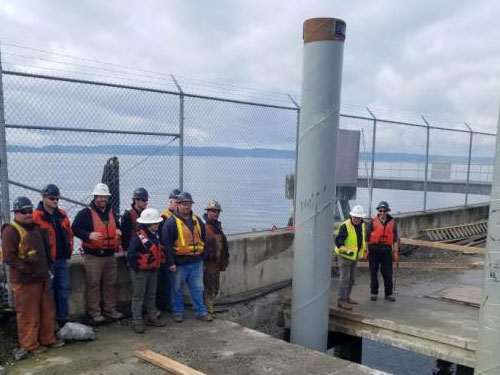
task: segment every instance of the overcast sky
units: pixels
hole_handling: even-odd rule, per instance
[[[1,0],[1,38],[5,61],[14,61],[15,56],[6,53],[21,54],[22,50],[7,46],[13,44],[91,59],[180,75],[201,80],[296,94],[300,93],[302,61],[302,23],[307,18],[321,16],[342,18],[347,24],[343,77],[342,102],[355,108],[372,107],[383,113],[387,111],[415,115],[421,114],[457,123],[468,120],[477,129],[495,131],[500,97],[500,31],[498,24],[500,1],[430,1],[355,1],[293,1],[258,0],[248,1],[223,0],[219,1],[159,0],[125,1],[121,0],[92,0],[78,1],[56,0]]]

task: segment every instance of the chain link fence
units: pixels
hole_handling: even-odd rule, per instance
[[[181,79],[165,89],[7,71],[3,71],[3,81],[10,199],[23,194],[37,203],[40,199],[39,190],[47,183],[57,183],[65,199],[60,204],[73,217],[80,208],[90,202],[93,186],[101,180],[104,166],[110,158],[117,157],[119,164],[120,187],[119,191],[120,213],[129,207],[133,189],[142,186],[150,192],[149,206],[162,210],[167,206],[168,194],[174,188],[180,187],[192,193],[195,201],[194,210],[201,215],[209,199],[219,199],[224,210],[222,219],[228,233],[238,233],[286,226],[294,204],[285,198],[285,175],[295,172],[295,145],[299,111],[292,98],[273,103],[241,98],[232,89],[225,98],[196,93]],[[371,207],[379,200],[389,200],[397,213],[486,201],[485,195],[442,193],[425,190],[429,181],[460,181],[465,185],[477,182],[491,182],[495,138],[493,134],[473,131],[465,127],[449,129],[423,119],[412,122],[386,118],[369,110],[361,112],[348,108],[341,114],[341,128],[360,131],[359,177],[368,181],[368,188],[358,188],[351,202]],[[413,191],[377,189],[374,181],[384,178],[424,181],[424,189]]]

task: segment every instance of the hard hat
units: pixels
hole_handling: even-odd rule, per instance
[[[60,192],[58,187],[56,185],[52,184],[47,184],[42,190],[42,196],[45,197],[58,197],[60,196]]]
[[[158,210],[152,208],[148,208],[142,211],[140,216],[137,220],[138,223],[145,224],[154,224],[159,223],[163,220]]]
[[[30,199],[24,196],[20,196],[16,198],[13,203],[13,207],[12,211],[14,212],[19,211],[24,209],[33,208],[33,205]]]
[[[133,199],[137,199],[148,200],[148,193],[146,189],[141,187],[140,188],[136,188],[133,193]]]
[[[97,196],[111,196],[109,189],[107,185],[103,183],[100,183],[96,184],[93,191],[92,190],[92,195]]]
[[[390,211],[390,208],[388,202],[384,201],[381,201],[377,206],[376,208],[377,210],[381,208],[386,209],[388,211]]]
[[[178,195],[177,200],[178,198],[179,203],[186,202],[194,203],[194,202],[190,193],[186,192],[182,192],[182,193]]]
[[[209,201],[206,208],[204,209],[207,210],[222,211],[221,206],[218,201],[214,200],[210,200],[212,201]]]
[[[362,218],[366,216],[366,215],[362,206],[361,205],[357,205],[353,207],[350,213],[350,216],[355,217]]]
[[[182,192],[178,189],[174,189],[170,192],[169,197],[169,199],[177,199],[178,197],[181,193]]]

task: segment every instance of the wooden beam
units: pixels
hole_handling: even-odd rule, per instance
[[[460,245],[443,243],[439,242],[435,242],[405,238],[400,239],[402,245],[406,245],[436,249],[449,251],[453,251],[471,254],[485,254],[485,249],[483,248],[466,246]]]
[[[205,375],[207,374],[198,371],[187,366],[155,352],[150,350],[146,350],[140,351],[138,350],[134,352],[135,356],[153,364],[159,367],[168,371],[173,374],[178,375]]]
[[[434,269],[482,269],[482,265],[478,264],[466,264],[466,265],[454,263],[447,263],[425,262],[415,262],[399,261],[399,269],[413,269],[417,268]],[[358,262],[357,267],[363,269],[369,268],[368,262]],[[338,262],[333,262],[331,266],[338,266]],[[393,265],[396,267],[396,264]]]

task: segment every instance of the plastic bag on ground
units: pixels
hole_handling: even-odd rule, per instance
[[[57,333],[58,338],[67,341],[83,341],[94,340],[96,339],[96,335],[93,328],[89,326],[79,323],[67,322]]]

